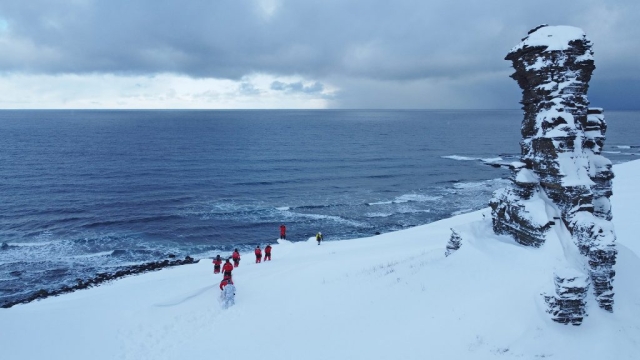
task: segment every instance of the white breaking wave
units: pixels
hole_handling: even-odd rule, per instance
[[[6,244],[9,246],[20,247],[40,247],[50,245],[56,242],[54,241],[48,241],[44,242],[22,242],[14,243],[10,242]]]
[[[494,179],[490,180],[476,182],[464,182],[456,183],[452,186],[456,189],[460,190],[471,189],[475,189],[480,187],[491,188],[495,186],[503,186],[508,183],[510,183],[510,181],[506,179]]]
[[[442,158],[455,160],[462,161],[472,161],[479,160],[479,158],[468,157],[456,155],[451,155],[447,156],[442,156]]]
[[[456,216],[460,215],[474,211],[473,209],[463,209],[461,210],[456,211],[452,213],[451,212],[451,216]]]
[[[367,224],[353,220],[346,219],[342,217],[333,215],[329,215],[308,213],[302,213],[294,212],[287,210],[282,212],[288,217],[291,218],[304,218],[316,220],[326,220],[344,224],[356,227],[365,228],[370,226]]]
[[[479,159],[482,161],[486,163],[495,163],[501,161],[503,161],[503,158],[499,157],[495,157],[493,158],[489,158]]]
[[[505,160],[501,157],[486,158],[476,157],[471,157],[455,155],[449,155],[447,156],[442,156],[442,158],[460,161],[481,161],[487,163],[493,163]]]
[[[395,213],[379,212],[375,212],[371,213],[365,213],[364,216],[370,218],[380,218],[392,216]]]
[[[417,194],[405,194],[397,197],[393,200],[388,201],[370,202],[366,204],[371,205],[382,205],[397,204],[411,202],[420,202],[435,201],[441,199],[441,196],[437,196]]]
[[[100,257],[104,256],[108,256],[112,255],[114,251],[112,249],[111,251],[107,251],[96,253],[90,254],[76,255],[69,257],[71,258],[80,259],[87,258]]]

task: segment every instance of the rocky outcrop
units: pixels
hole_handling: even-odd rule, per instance
[[[462,239],[460,235],[452,228],[451,229],[452,233],[446,247],[445,256],[447,257],[459,249],[461,245],[462,241]]]
[[[588,272],[593,286],[593,290],[597,301],[600,307],[608,311],[613,311],[613,280],[615,273],[612,266],[615,265],[617,252],[615,248],[615,235],[612,223],[605,219],[599,218],[593,214],[586,212],[580,212],[573,217],[569,227],[572,231],[572,235],[581,254],[587,259],[588,265]]]
[[[190,264],[196,263],[200,260],[194,260],[191,256],[186,256],[184,260],[165,260],[152,262],[124,267],[112,273],[98,273],[95,277],[88,279],[77,279],[76,285],[72,286],[64,286],[58,289],[49,291],[50,290],[42,289],[34,292],[22,299],[3,303],[0,308],[9,308],[18,304],[25,304],[33,301],[76,291],[77,290],[85,289],[99,285],[106,282],[127,276],[139,274],[151,271],[155,271],[167,267]]]
[[[552,317],[554,321],[565,324],[580,325],[586,313],[585,308],[585,300],[588,289],[588,277],[571,269],[565,269],[562,271],[558,271],[554,274],[555,294],[551,295],[542,294],[548,307],[547,311]]]
[[[523,245],[538,247],[545,243],[545,233],[555,224],[566,227],[571,235],[571,240],[585,258],[583,272],[590,277],[599,306],[609,311],[613,309],[613,282],[616,253],[610,201],[613,175],[610,161],[601,155],[607,127],[602,109],[589,107],[587,93],[592,72],[595,68],[590,42],[582,30],[574,27],[542,25],[530,31],[527,37],[509,52],[505,59],[511,61],[516,72],[510,76],[521,86],[524,115],[521,128],[521,160],[512,164],[512,187],[495,192],[491,201],[493,229],[496,233],[510,235]],[[558,297],[555,304],[563,299]]]

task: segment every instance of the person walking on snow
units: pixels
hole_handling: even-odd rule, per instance
[[[280,227],[280,239],[286,239],[286,226],[283,224],[281,224]]]
[[[221,300],[223,308],[227,308],[235,304],[235,286],[231,278],[232,277],[226,277],[220,282],[221,296]]]
[[[265,262],[271,260],[271,250],[272,248],[269,243],[265,248]]]
[[[255,252],[256,259],[256,263],[260,263],[261,261],[262,256],[262,252],[259,245],[258,245],[255,250],[254,252]]]
[[[227,277],[231,278],[231,274],[234,268],[229,259],[227,259],[222,269],[223,271],[223,275],[225,278]]]
[[[318,232],[316,235],[316,239],[318,243],[319,246],[322,240],[323,240],[323,236],[321,232]]]
[[[238,249],[236,248],[232,255],[233,263],[234,263],[234,267],[238,267],[239,265],[240,259],[240,255]]]
[[[216,255],[218,256],[213,260],[214,268],[214,274],[216,274],[220,273],[222,261],[220,255]]]
[[[222,291],[226,286],[231,284],[232,285],[234,284],[231,276],[224,276],[223,280],[220,282],[220,286],[219,286]]]

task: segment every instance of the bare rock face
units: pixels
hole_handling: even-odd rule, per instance
[[[591,43],[582,30],[574,27],[541,25],[535,28],[505,57],[512,62],[515,72],[511,77],[521,86],[524,115],[521,130],[521,161],[512,164],[512,187],[496,191],[491,201],[493,228],[496,233],[510,235],[523,245],[538,247],[544,244],[547,231],[554,225],[565,226],[571,235],[571,240],[584,257],[584,273],[590,277],[599,306],[609,311],[613,309],[613,267],[616,258],[615,235],[611,222],[612,216],[610,202],[613,174],[610,161],[601,155],[607,127],[602,109],[589,107],[587,93],[592,72],[595,68]],[[565,301],[558,297],[555,301],[556,305]],[[549,208],[557,212],[550,215]]]

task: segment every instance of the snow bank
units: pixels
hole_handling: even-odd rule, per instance
[[[251,264],[251,254],[244,254],[242,265],[233,272],[237,291],[236,305],[224,311],[218,301],[220,276],[212,274],[212,265],[206,261],[124,279],[92,289],[0,310],[0,353],[4,359],[177,359],[212,357],[243,359],[536,359],[637,359],[640,348],[640,246],[635,209],[640,200],[637,180],[640,175],[640,161],[616,165],[613,202],[619,253],[615,279],[616,305],[612,314],[593,305],[580,328],[555,323],[546,315],[542,293],[552,293],[554,273],[567,273],[562,246],[553,230],[541,249],[520,246],[509,237],[493,235],[488,209],[397,232],[355,240],[322,243],[279,241],[273,248],[273,262]],[[445,258],[445,247],[451,235],[453,227],[463,241],[459,250]]]

